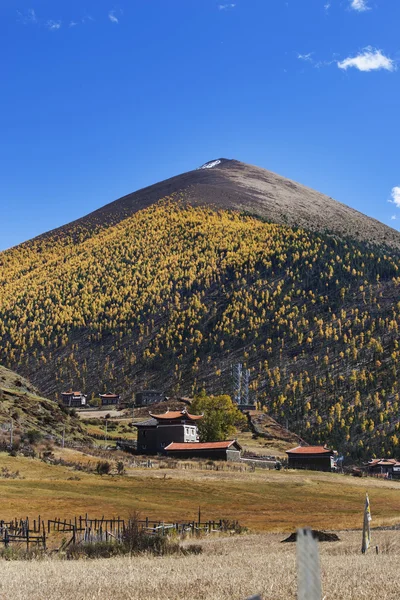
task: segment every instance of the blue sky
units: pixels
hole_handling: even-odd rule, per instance
[[[400,138],[400,4],[399,0],[127,0],[114,4],[113,0],[0,0],[0,49],[1,81],[0,106],[0,250],[79,217],[133,190],[196,167],[216,157],[234,158],[264,167],[317,189],[392,226],[400,229],[400,172],[398,142]]]

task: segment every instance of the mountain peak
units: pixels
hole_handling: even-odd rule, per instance
[[[88,230],[117,224],[140,210],[144,209],[166,197],[177,196],[193,206],[208,205],[217,209],[236,210],[254,215],[274,223],[320,232],[329,232],[343,238],[350,238],[375,244],[400,249],[400,233],[393,229],[317,191],[267,170],[232,159],[216,158],[193,170],[160,182],[125,196],[50,234],[72,232],[77,224],[83,225]]]

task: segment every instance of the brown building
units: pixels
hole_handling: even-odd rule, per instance
[[[147,406],[164,401],[164,395],[162,392],[154,390],[146,390],[140,391],[135,393],[135,406]]]
[[[389,478],[400,478],[400,462],[395,459],[372,459],[366,464],[367,468],[368,474],[378,476],[385,476]]]
[[[115,405],[119,404],[120,398],[121,397],[117,394],[110,393],[106,393],[104,394],[100,394],[99,397],[100,397],[102,406]]]
[[[190,415],[185,408],[183,411],[168,411],[163,414],[157,415],[150,413],[151,418],[146,421],[134,424],[138,430],[137,450],[138,454],[155,454],[163,452],[166,446],[173,442],[186,443],[191,442],[198,443],[197,421],[201,419],[202,415]]]
[[[335,469],[335,457],[338,453],[324,446],[299,446],[285,452],[288,456],[288,464],[289,468],[324,471],[331,471]]]
[[[79,391],[74,391],[70,390],[61,394],[62,399],[62,403],[66,406],[71,407],[78,408],[86,406],[87,402],[87,396],[83,394]]]
[[[184,409],[180,411],[169,411],[158,415],[150,413],[151,419],[135,424],[138,430],[137,449],[138,454],[152,455],[161,453],[178,458],[211,458],[217,460],[240,460],[241,446],[235,441],[200,443],[198,434],[197,423],[203,415],[193,415]]]
[[[165,451],[168,456],[176,458],[205,458],[217,460],[239,461],[242,448],[236,440],[229,441],[202,443],[179,443],[173,442],[166,447]]]

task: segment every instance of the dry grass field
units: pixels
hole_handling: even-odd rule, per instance
[[[21,479],[2,479],[0,486],[1,519],[30,515],[33,519],[39,514],[44,518],[64,517],[68,518],[88,512],[93,517],[120,515],[126,517],[136,509],[144,516],[169,521],[191,520],[196,518],[200,505],[203,519],[235,519],[254,532],[274,532],[291,531],[298,526],[307,525],[321,529],[345,529],[361,527],[362,511],[366,489],[370,496],[375,526],[400,523],[399,482],[370,479],[360,479],[334,474],[288,471],[228,471],[225,464],[220,471],[200,469],[199,463],[194,469],[149,468],[131,468],[127,457],[127,476],[103,476],[77,471],[69,467],[49,465],[38,459],[13,457],[0,452],[0,468],[7,467],[11,472],[19,471]],[[73,450],[65,450],[63,455],[66,460],[95,465],[99,459]]]
[[[282,535],[263,534],[202,541],[204,552],[199,556],[165,557],[161,558],[141,557],[62,562],[56,559],[34,562],[3,562],[0,589],[0,600],[97,600],[243,600],[254,593],[261,593],[264,600],[284,600],[296,598],[296,565],[294,544],[281,544]],[[398,581],[398,566],[400,558],[400,532],[373,532],[373,543],[379,545],[380,554],[376,556],[374,548],[364,557],[360,552],[360,533],[339,533],[341,542],[320,544],[324,599],[329,600],[397,600],[400,596],[400,585]]]

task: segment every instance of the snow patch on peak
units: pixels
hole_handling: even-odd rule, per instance
[[[222,161],[220,160],[216,160],[206,163],[200,167],[199,168],[198,170],[203,169],[210,169],[221,164]]]

